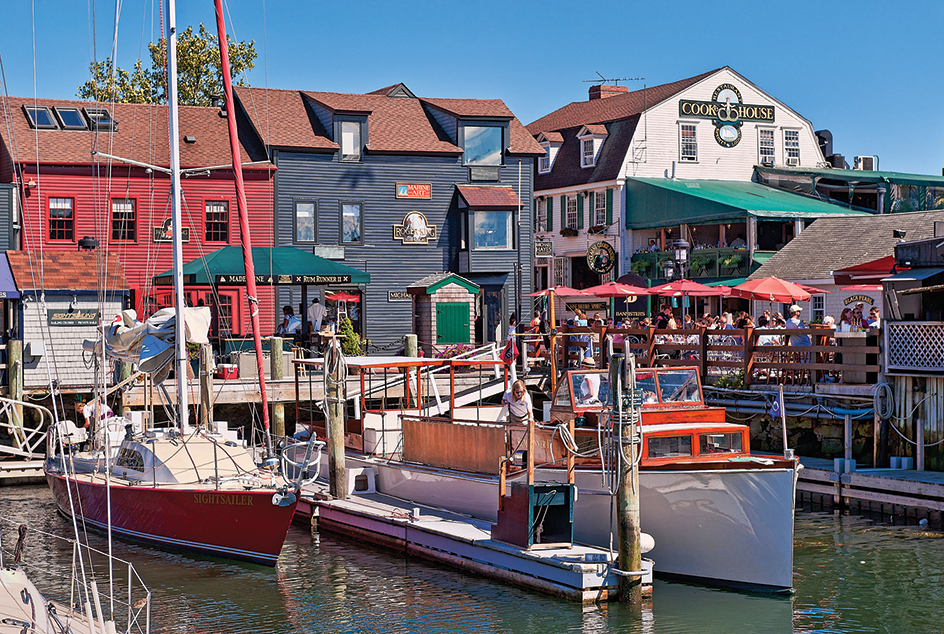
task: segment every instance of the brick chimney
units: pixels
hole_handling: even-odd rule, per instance
[[[601,99],[630,92],[627,86],[605,85],[597,84],[591,86],[589,89],[589,100]]]

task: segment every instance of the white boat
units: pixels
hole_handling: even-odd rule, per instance
[[[703,583],[762,591],[789,591],[792,587],[793,530],[796,460],[763,458],[750,455],[748,426],[725,423],[724,408],[705,407],[696,368],[637,369],[637,385],[651,396],[642,406],[643,451],[640,467],[640,528],[656,540],[651,554],[657,575],[684,578]],[[415,369],[400,409],[370,410],[362,388],[359,420],[347,420],[347,466],[371,473],[375,490],[397,497],[496,521],[499,507],[499,462],[514,455],[525,439],[525,427],[495,422],[499,408],[424,404],[422,372]],[[574,541],[605,547],[616,547],[615,502],[601,466],[600,443],[609,428],[605,404],[609,390],[608,376],[601,370],[566,372],[555,394],[549,420],[536,431],[535,448],[535,481],[566,482],[568,456],[572,456],[578,493],[574,510]],[[348,367],[367,377],[398,367],[398,361],[348,358]],[[580,389],[587,374],[600,375],[598,399],[584,399]],[[436,362],[425,359],[419,366],[434,370]],[[508,475],[509,480],[524,479],[524,472]],[[567,451],[566,445],[576,444],[577,455]],[[297,512],[304,513],[309,509],[303,500]]]

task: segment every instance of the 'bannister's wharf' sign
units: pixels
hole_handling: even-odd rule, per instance
[[[94,326],[98,325],[99,319],[99,311],[95,310],[82,310],[52,310],[48,311],[48,324],[51,326]]]

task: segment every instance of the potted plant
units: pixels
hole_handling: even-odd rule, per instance
[[[577,229],[570,227],[563,227],[559,232],[561,236],[566,237],[577,237],[578,233]]]
[[[648,268],[648,262],[644,260],[640,259],[631,262],[631,268],[632,272],[636,275],[643,276],[646,272]]]
[[[704,255],[696,255],[691,258],[690,264],[692,270],[697,272],[701,272],[705,271],[707,267],[711,264],[711,257]]]
[[[592,235],[598,235],[605,234],[608,228],[607,224],[602,224],[593,226],[588,229],[588,233]]]
[[[725,258],[720,261],[724,268],[735,268],[741,264],[744,258],[740,255],[735,254]]]

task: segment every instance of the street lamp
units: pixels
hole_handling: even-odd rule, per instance
[[[673,241],[672,245],[674,252],[674,260],[675,268],[678,274],[679,279],[685,279],[685,273],[688,268],[689,251],[690,245],[688,242],[682,239],[677,239]]]

